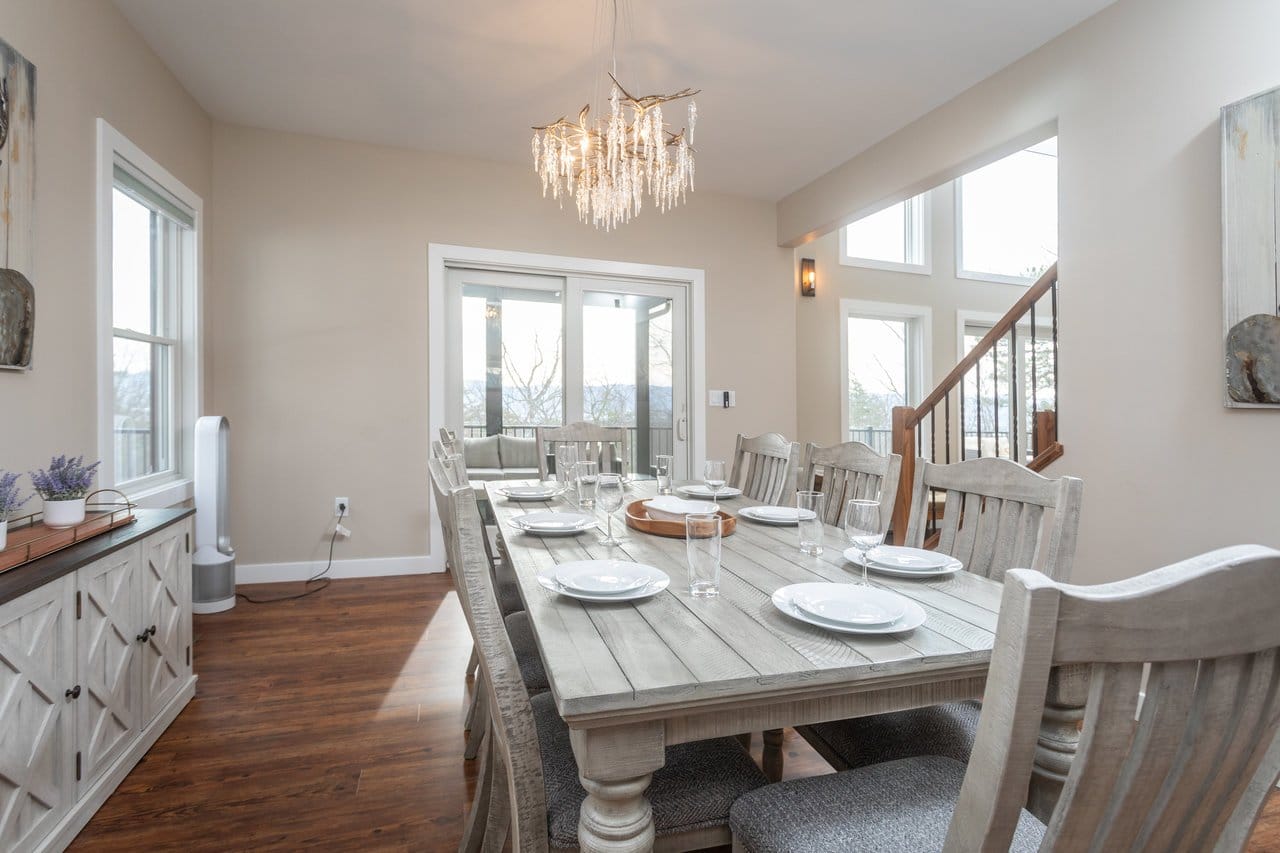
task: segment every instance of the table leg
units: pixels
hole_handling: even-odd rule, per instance
[[[1043,822],[1048,823],[1059,797],[1077,751],[1088,692],[1089,667],[1076,665],[1057,668],[1051,673],[1030,782],[1027,805],[1028,810]]]
[[[655,835],[651,806],[645,794],[653,773],[665,763],[664,731],[661,722],[647,722],[634,725],[602,729],[571,730],[571,740],[579,768],[580,780],[588,795],[580,810],[579,828],[579,849],[585,853],[644,853],[653,849]]]

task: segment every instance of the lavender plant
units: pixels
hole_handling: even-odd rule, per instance
[[[82,456],[71,458],[64,455],[52,458],[49,468],[31,472],[30,477],[37,492],[47,501],[75,500],[85,497],[89,492],[100,461],[84,466]]]
[[[0,471],[0,522],[8,520],[12,514],[30,500],[30,495],[20,499],[17,484],[19,474]]]

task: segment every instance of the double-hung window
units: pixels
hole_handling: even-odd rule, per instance
[[[903,201],[849,224],[840,230],[840,262],[847,265],[928,275],[931,271],[930,246],[930,193],[925,193]]]
[[[152,494],[162,504],[190,497],[191,439],[196,407],[195,322],[199,199],[103,123],[100,168],[101,217],[100,243],[109,256],[101,261],[100,308],[104,314],[101,424],[104,485],[111,485],[133,496]]]
[[[928,380],[931,331],[931,311],[929,307],[842,299],[840,316],[844,397],[842,416],[843,440],[861,441],[881,453],[892,452],[892,411],[894,407],[912,405],[921,398]]]

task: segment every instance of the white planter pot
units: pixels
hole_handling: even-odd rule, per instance
[[[6,547],[7,541],[7,519],[0,519],[0,550],[2,550]]]
[[[83,497],[79,499],[54,501],[45,500],[43,504],[43,521],[46,526],[55,528],[64,527],[71,527],[84,521],[86,501]]]

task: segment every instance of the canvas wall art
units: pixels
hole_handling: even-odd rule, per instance
[[[1280,407],[1280,207],[1280,91],[1280,87],[1222,108],[1221,122],[1222,139],[1224,336],[1226,365],[1226,405],[1230,407]]]
[[[36,68],[8,43],[0,39],[0,369],[25,369],[30,368],[33,344],[35,301],[33,263],[34,258],[35,124]]]

